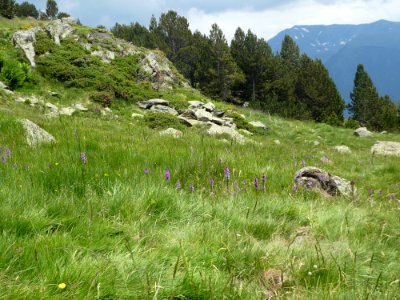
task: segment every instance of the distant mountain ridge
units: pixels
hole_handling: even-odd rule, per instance
[[[343,97],[346,102],[350,101],[349,94],[353,87],[353,82],[356,69],[358,64],[363,64],[381,95],[387,94],[395,101],[400,100],[400,22],[394,22],[383,20],[367,24],[353,25],[299,25],[283,31],[268,41],[274,52],[280,51],[281,43],[285,35],[291,36],[299,46],[302,52],[313,58],[319,58],[325,64]]]

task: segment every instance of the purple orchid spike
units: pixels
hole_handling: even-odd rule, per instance
[[[1,159],[3,164],[5,164],[7,159],[6,159],[5,155],[4,157],[3,155]]]
[[[147,175],[151,172],[150,171],[149,168],[145,168],[144,170],[144,174]]]
[[[262,176],[262,189],[265,193],[266,189],[266,181],[267,177],[265,173],[263,173]]]
[[[7,148],[6,151],[6,155],[9,159],[11,156],[11,152],[10,148]]]
[[[176,185],[177,190],[180,190],[181,188],[181,183],[179,179],[178,178]]]
[[[192,182],[189,186],[189,190],[192,194],[194,191],[194,186]]]
[[[224,173],[227,180],[231,179],[230,178],[230,171],[228,166],[226,166],[224,170]]]
[[[166,169],[164,174],[165,176],[165,178],[167,181],[171,179],[171,175],[169,170],[167,169]]]
[[[306,164],[305,160],[303,160],[302,159],[301,164],[303,168],[307,165]]]
[[[296,193],[297,191],[297,187],[295,183],[292,187],[292,192]]]
[[[257,177],[255,177],[254,180],[254,186],[256,190],[259,188],[259,181]]]
[[[211,177],[209,181],[210,186],[213,187],[214,187],[215,183],[214,179]]]
[[[87,157],[85,152],[81,152],[80,157],[81,160],[83,164],[86,164],[88,161]]]

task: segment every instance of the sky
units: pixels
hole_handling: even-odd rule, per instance
[[[233,37],[235,30],[239,27],[246,31],[250,29],[259,37],[268,40],[283,30],[298,25],[306,25],[355,24],[368,23],[383,19],[391,21],[400,21],[400,0],[250,0],[244,1],[230,0],[113,0],[56,0],[60,11],[66,12],[75,18],[79,18],[82,23],[89,26],[105,25],[108,29],[117,23],[122,24],[128,24],[132,22],[138,22],[147,27],[152,14],[158,19],[161,13],[174,10],[188,19],[192,31],[198,30],[203,33],[208,34],[213,23],[217,23],[224,32],[228,42]],[[41,10],[45,10],[46,0],[27,0]]]

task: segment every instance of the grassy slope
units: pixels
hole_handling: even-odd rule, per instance
[[[377,139],[400,141],[399,135],[376,136],[364,139],[354,138],[351,130],[334,128],[327,125],[284,120],[247,110],[240,111],[251,119],[264,121],[270,128],[270,135],[255,137],[262,145],[247,145],[227,144],[204,135],[199,129],[188,129],[180,140],[162,137],[139,122],[123,117],[134,108],[130,106],[113,107],[122,117],[118,119],[100,118],[91,114],[47,120],[39,110],[24,104],[17,104],[1,93],[0,98],[0,142],[2,155],[9,146],[12,156],[0,167],[0,299],[166,299],[231,299],[260,299],[267,286],[262,279],[263,271],[273,268],[285,270],[289,278],[279,296],[291,299],[396,299],[400,291],[399,231],[399,207],[397,201],[389,201],[389,193],[395,193],[400,198],[400,158],[371,158],[369,150]],[[332,173],[355,181],[360,193],[358,201],[352,202],[348,199],[323,199],[317,194],[300,191],[292,193],[293,178],[303,158],[308,165],[322,164],[319,160],[326,153],[333,163],[321,166]],[[29,118],[53,134],[59,142],[31,149],[27,147],[18,118]],[[252,185],[253,177],[260,177],[264,171],[267,175],[267,192],[255,191]],[[311,227],[312,236],[293,242],[297,230],[303,226]],[[331,147],[345,143],[354,151],[350,154],[337,154]],[[224,166],[231,169],[231,181],[224,180]],[[164,169],[171,170],[171,182],[164,179]],[[81,151],[89,157],[86,165],[80,160]],[[210,176],[217,182],[211,197]],[[68,285],[63,291],[56,286],[62,281]],[[179,178],[183,190],[176,191],[176,182]],[[367,195],[370,188],[377,190],[373,196]],[[194,184],[194,193],[189,192],[189,184]],[[150,169],[150,175],[143,174],[145,167]],[[244,191],[243,178],[249,182]],[[275,145],[274,139],[280,139],[281,145]],[[51,89],[59,86],[49,82]],[[259,204],[253,213],[255,201]]]

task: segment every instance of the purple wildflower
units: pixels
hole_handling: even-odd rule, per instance
[[[303,168],[307,165],[306,164],[305,160],[303,160],[302,159],[301,164]]]
[[[178,191],[179,190],[181,189],[181,183],[179,179],[178,179],[176,183],[176,187]]]
[[[295,183],[292,187],[292,192],[295,192],[293,193],[297,192],[297,186]]]
[[[6,158],[7,157],[3,156],[2,156],[1,160],[2,158],[2,163],[5,164],[6,162]]]
[[[170,171],[167,169],[166,169],[164,174],[165,176],[165,178],[167,181],[170,180],[171,176]]]
[[[254,180],[254,185],[255,189],[258,189],[259,187],[259,181],[257,177],[255,177]]]
[[[194,191],[194,186],[192,182],[189,186],[189,190],[192,194]]]
[[[262,176],[262,189],[265,193],[266,189],[266,181],[267,177],[265,173],[263,173]]]
[[[144,174],[147,175],[150,173],[149,167],[148,169],[147,166],[144,170]]]
[[[215,184],[215,182],[213,178],[211,177],[209,181],[211,187],[213,188]]]
[[[230,177],[230,171],[228,166],[226,166],[224,170],[224,173],[227,180],[229,181]]]
[[[7,148],[6,151],[6,155],[9,159],[11,156],[11,152],[10,148]]]
[[[243,188],[246,193],[247,191],[247,180],[245,179],[244,178],[243,183],[244,187]]]
[[[371,197],[374,193],[374,189],[372,188],[371,187],[368,191],[368,192]]]
[[[81,160],[83,164],[86,164],[88,160],[85,152],[81,152],[80,157]]]

